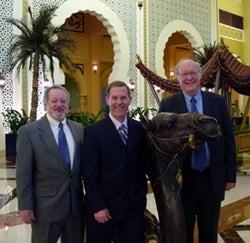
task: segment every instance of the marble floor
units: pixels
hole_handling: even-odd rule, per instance
[[[5,162],[5,158],[0,157],[0,243],[30,243],[30,226],[22,223],[18,213],[15,184],[15,163]],[[244,154],[244,158],[242,157],[239,164],[237,179],[237,187],[233,190],[226,192],[226,197],[222,204],[223,207],[233,203],[237,204],[239,200],[246,198],[250,196],[250,154]],[[228,242],[229,243],[250,243],[250,219],[248,218],[234,226],[229,228],[218,234],[218,243]],[[147,208],[157,216],[154,198],[151,192],[148,196],[148,201]],[[243,210],[247,210],[247,215],[250,215],[250,202]],[[232,218],[238,216],[232,215]]]

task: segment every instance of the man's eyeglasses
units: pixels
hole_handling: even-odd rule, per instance
[[[187,73],[186,72],[182,73],[179,73],[179,75],[185,78],[189,76],[190,75],[192,77],[196,76],[198,73],[199,72],[191,72]]]

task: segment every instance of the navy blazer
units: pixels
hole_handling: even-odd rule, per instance
[[[86,192],[86,200],[87,206],[91,215],[105,208],[109,209],[113,221],[117,222],[121,221],[125,218],[130,207],[134,207],[143,213],[146,206],[146,199],[147,185],[145,175],[145,164],[144,153],[146,139],[144,130],[139,122],[128,117],[128,139],[127,146],[123,143],[111,119],[108,115],[107,117],[90,126],[85,128],[84,137],[83,159],[82,170]]]
[[[219,124],[222,134],[222,136],[220,140],[216,142],[214,141],[208,141],[208,146],[210,153],[210,162],[211,178],[214,189],[216,195],[219,200],[223,200],[225,192],[225,182],[236,182],[236,152],[235,141],[233,133],[233,128],[228,109],[224,97],[214,93],[202,91],[203,105],[203,110],[204,114],[212,117],[216,118]],[[163,99],[160,104],[159,112],[165,112],[184,113],[188,112],[184,96],[182,92],[180,92]],[[191,156],[190,155],[189,161],[183,164],[183,175],[184,179],[188,184],[188,172],[191,165],[190,161]]]

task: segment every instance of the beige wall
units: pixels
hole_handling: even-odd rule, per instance
[[[246,65],[250,66],[250,23],[249,25],[250,19],[249,15],[250,9],[250,1],[248,0],[218,0],[218,8],[223,10],[243,17],[243,21],[244,31],[243,35],[244,37],[242,41],[240,41],[228,38],[223,38],[224,40],[225,45],[229,48],[230,52],[235,54],[240,57],[241,60],[244,65]],[[246,105],[249,98],[248,96],[239,95],[239,94],[234,91],[232,93],[232,102],[237,101],[235,102],[239,105],[238,109],[243,112],[246,108]],[[250,113],[247,114],[250,116]]]
[[[244,23],[244,41],[243,52],[243,56],[245,64],[250,66],[250,13],[250,1],[248,0],[243,0],[243,5]]]
[[[242,3],[245,1],[249,1],[247,0],[218,0],[218,5],[219,9],[221,9],[228,12],[241,16],[243,16],[243,12]]]

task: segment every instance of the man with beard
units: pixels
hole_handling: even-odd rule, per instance
[[[70,97],[68,91],[62,87],[55,85],[45,90],[44,99],[44,104],[47,114],[39,120],[21,127],[18,133],[17,144],[16,176],[18,205],[23,222],[27,224],[31,224],[32,230],[32,243],[56,242],[60,238],[62,243],[82,243],[83,241],[83,189],[82,180],[80,174],[80,162],[81,156],[80,151],[83,141],[83,125],[66,119]],[[64,146],[62,150],[60,146]]]

